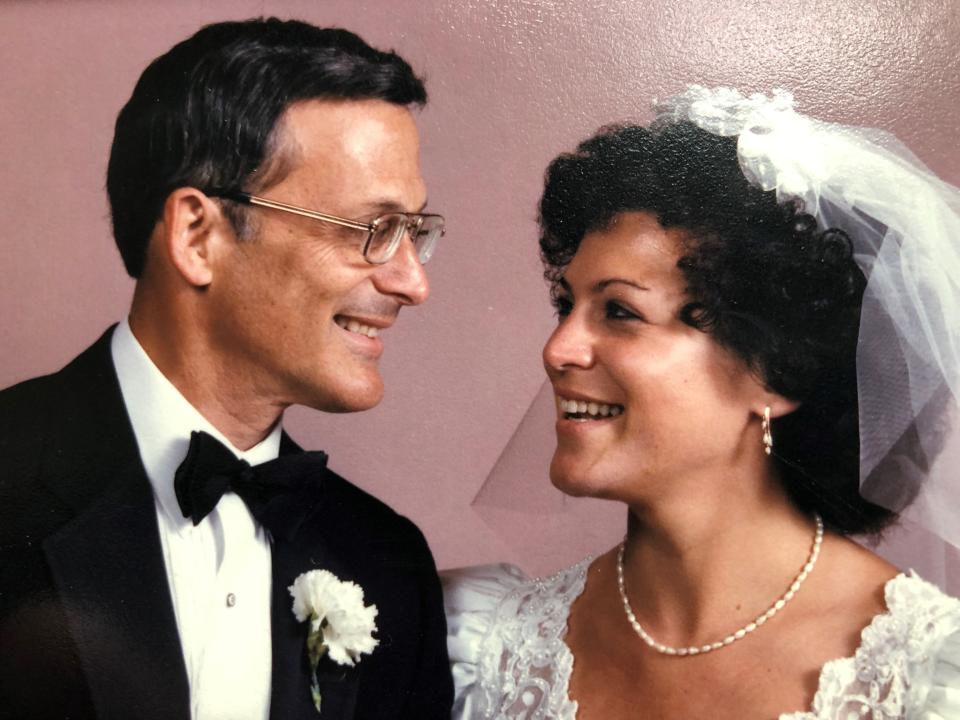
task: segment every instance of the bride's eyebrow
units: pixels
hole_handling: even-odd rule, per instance
[[[598,282],[595,287],[595,291],[599,292],[602,291],[612,284],[624,284],[642,291],[648,291],[651,289],[634,281],[622,278],[608,278]]]
[[[600,281],[594,286],[593,291],[595,293],[601,292],[611,285],[616,284],[623,284],[642,291],[648,291],[651,289],[634,281],[622,278],[608,278]],[[574,294],[571,286],[565,278],[561,278],[556,282],[560,289],[566,294],[573,296]]]

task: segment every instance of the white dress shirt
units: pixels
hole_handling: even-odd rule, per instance
[[[173,486],[174,473],[186,454],[191,431],[202,430],[215,437],[239,457],[254,465],[278,457],[281,432],[279,422],[267,438],[248,451],[240,452],[189,403],[148,357],[125,320],[116,328],[110,345],[122,395],[132,424],[143,465],[153,489],[165,566],[188,677],[192,720],[266,720],[269,716],[271,681],[271,567],[270,540],[266,530],[255,521],[242,500],[233,493],[226,493],[212,512],[196,527],[181,514]]]

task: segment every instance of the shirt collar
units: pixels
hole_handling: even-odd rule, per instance
[[[240,451],[192,405],[186,399],[156,366],[131,331],[128,320],[124,319],[116,328],[111,339],[111,351],[125,405],[130,418],[142,462],[158,503],[177,528],[190,527],[190,521],[184,518],[176,498],[173,483],[175,471],[186,455],[191,431],[204,431],[216,438],[237,456],[254,465],[278,458],[282,424],[277,423],[265,439],[246,451]]]

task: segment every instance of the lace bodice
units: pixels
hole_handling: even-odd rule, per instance
[[[548,578],[529,580],[514,566],[496,565],[445,572],[443,578],[449,630],[449,649],[457,695],[454,720],[575,720],[578,706],[567,694],[574,658],[564,642],[570,607],[583,590],[590,558]],[[898,575],[885,586],[886,612],[875,617],[861,633],[861,644],[854,656],[830,661],[821,670],[818,688],[810,711],[782,714],[778,720],[960,720],[960,602],[911,573]]]

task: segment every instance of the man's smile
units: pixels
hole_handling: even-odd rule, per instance
[[[364,335],[370,338],[375,338],[379,335],[380,328],[375,326],[366,324],[358,320],[337,314],[333,319],[340,327],[353,333]]]

